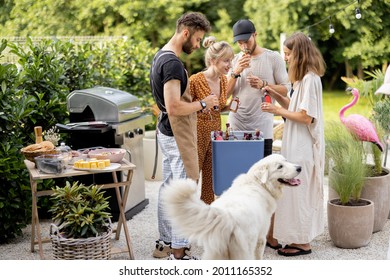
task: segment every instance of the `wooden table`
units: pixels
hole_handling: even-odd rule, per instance
[[[102,189],[115,188],[116,195],[120,212],[117,227],[113,231],[115,234],[115,239],[118,240],[121,232],[122,224],[123,224],[127,247],[123,249],[119,249],[113,248],[112,253],[119,253],[128,252],[131,260],[135,259],[134,258],[129,232],[126,223],[125,213],[124,213],[132,179],[133,171],[136,167],[136,166],[125,159],[120,162],[121,166],[115,170],[87,171],[75,170],[69,166],[66,171],[60,174],[46,174],[41,172],[36,168],[34,163],[26,159],[24,162],[29,172],[32,197],[32,224],[31,247],[31,252],[34,252],[36,243],[38,245],[40,258],[45,259],[43,252],[42,243],[49,242],[51,239],[42,239],[41,234],[41,228],[39,220],[37,204],[37,198],[43,196],[48,196],[52,194],[53,190],[44,190],[38,191],[37,188],[38,181],[48,179],[53,179],[65,177],[72,177],[84,175],[89,175],[95,173],[103,173],[112,172],[113,183],[106,184],[102,185]],[[127,176],[126,181],[118,182],[117,171],[127,171]],[[123,197],[120,193],[120,187],[124,187]]]

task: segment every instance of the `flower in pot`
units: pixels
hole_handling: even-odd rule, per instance
[[[328,228],[331,239],[336,246],[343,248],[357,248],[368,245],[372,235],[374,220],[374,206],[372,201],[360,198],[366,172],[366,166],[364,162],[364,153],[363,146],[360,141],[357,141],[355,136],[348,131],[341,123],[335,122],[330,122],[326,128],[325,132],[326,150],[326,156],[330,162],[329,183],[329,187],[337,194],[338,198],[331,198],[331,191],[327,207],[328,221]]]
[[[110,220],[111,215],[108,211],[109,207],[108,197],[104,197],[104,191],[99,187],[95,185],[87,186],[77,182],[70,183],[67,181],[65,187],[57,187],[53,188],[53,193],[50,198],[53,204],[49,211],[52,213],[54,223],[51,227],[51,237],[55,259],[106,259],[110,258],[111,245],[110,242],[110,235],[112,231]]]

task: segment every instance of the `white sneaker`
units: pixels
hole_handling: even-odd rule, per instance
[[[171,243],[167,243],[161,240],[156,240],[155,251],[154,249],[153,256],[155,258],[164,258],[170,255],[171,253]]]
[[[192,256],[189,248],[185,248],[184,256],[183,257],[178,259],[176,258],[175,257],[173,253],[171,253],[167,259],[168,260],[200,260],[200,259],[194,256]]]

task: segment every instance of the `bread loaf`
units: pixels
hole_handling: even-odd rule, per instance
[[[42,141],[41,143],[37,144],[32,144],[27,146],[23,148],[22,149],[23,152],[43,152],[53,150],[55,147],[53,143],[49,141]]]

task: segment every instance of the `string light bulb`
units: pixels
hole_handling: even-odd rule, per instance
[[[356,19],[361,19],[362,16],[359,8],[357,7],[355,10],[355,15]]]
[[[329,25],[329,33],[332,34],[336,31],[335,30],[331,22]]]

